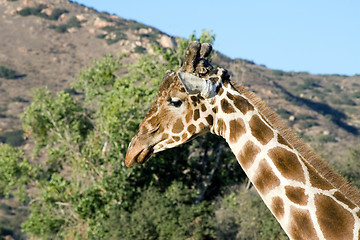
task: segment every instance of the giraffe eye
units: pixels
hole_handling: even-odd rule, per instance
[[[182,105],[182,100],[178,98],[170,98],[169,100],[169,104],[173,106],[178,108],[179,107]]]

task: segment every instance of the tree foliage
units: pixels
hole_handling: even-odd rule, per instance
[[[215,220],[218,227],[216,229],[218,238],[223,239],[232,239],[240,240],[244,239],[249,240],[284,240],[288,238],[284,231],[280,228],[279,224],[273,216],[269,209],[263,203],[259,195],[252,189],[248,189],[243,185],[234,189],[219,200],[216,217]]]
[[[17,196],[21,202],[27,201],[26,193],[24,188],[31,180],[35,173],[35,167],[30,164],[27,158],[24,157],[24,152],[19,150],[16,148],[6,144],[0,146],[0,195],[8,196],[13,195]]]

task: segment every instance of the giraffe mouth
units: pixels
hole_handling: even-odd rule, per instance
[[[133,165],[135,163],[141,164],[145,162],[152,156],[153,152],[154,152],[153,147],[149,146],[149,147],[142,148],[135,145],[134,147],[129,148],[126,155],[125,162],[126,166],[129,167]]]

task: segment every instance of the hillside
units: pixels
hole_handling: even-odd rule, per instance
[[[1,36],[0,66],[16,71],[15,79],[0,78],[0,137],[22,128],[18,116],[31,101],[30,96],[32,89],[46,86],[52,91],[69,88],[70,84],[76,77],[78,72],[85,67],[91,64],[92,59],[98,59],[108,54],[118,55],[122,53],[129,53],[128,61],[133,61],[141,54],[152,51],[151,43],[156,42],[164,47],[174,47],[176,43],[175,39],[158,30],[148,26],[116,16],[98,12],[92,9],[65,0],[49,1],[4,1],[0,3],[1,19]],[[241,82],[255,92],[283,117],[289,120],[290,125],[313,143],[322,142],[320,151],[327,153],[338,145],[342,149],[355,144],[358,137],[357,133],[360,128],[359,114],[360,92],[359,84],[360,76],[351,77],[334,75],[313,75],[306,73],[284,72],[267,68],[242,59],[230,59],[218,52],[213,59],[214,63],[230,70],[233,80]],[[342,154],[336,147],[336,155]]]
[[[32,90],[44,86],[54,92],[66,89],[71,90],[70,85],[80,70],[91,65],[92,59],[98,59],[109,54],[118,55],[124,53],[129,54],[125,61],[132,62],[143,54],[152,52],[151,44],[156,43],[163,47],[175,48],[177,39],[151,27],[116,16],[98,12],[93,9],[65,0],[44,1],[40,0],[9,0],[0,2],[0,43],[0,102],[0,142],[7,142],[21,145],[23,149],[30,150],[32,146],[31,142],[18,140],[22,137],[20,115],[30,103]],[[216,51],[213,57],[213,63],[229,70],[233,80],[242,83],[256,93],[287,121],[290,126],[296,131],[330,162],[337,161],[345,156],[349,147],[358,147],[360,131],[360,76],[320,75],[312,75],[305,72],[285,72],[268,68],[243,59],[231,59]],[[0,212],[0,218],[5,214]]]

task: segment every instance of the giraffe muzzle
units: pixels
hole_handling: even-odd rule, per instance
[[[151,146],[147,146],[145,147],[137,141],[135,141],[135,144],[133,144],[134,138],[127,151],[125,162],[126,166],[129,167],[133,165],[134,163],[138,163],[141,164],[147,161],[151,156],[153,152],[153,147]]]

